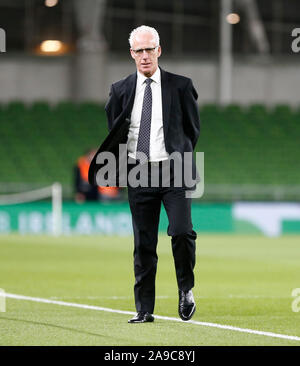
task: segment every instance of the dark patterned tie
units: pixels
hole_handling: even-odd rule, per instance
[[[151,85],[152,79],[149,78],[145,80],[146,85],[144,93],[144,97],[143,102],[141,118],[139,133],[137,147],[137,151],[142,152],[147,156],[147,160],[149,160],[150,142],[151,119],[152,111],[152,96]],[[142,159],[141,158],[140,162],[145,164],[146,160]]]

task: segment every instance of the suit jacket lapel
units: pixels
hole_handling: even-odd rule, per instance
[[[169,124],[169,119],[171,103],[171,88],[169,79],[168,75],[164,70],[160,68],[161,72],[161,81],[162,101],[162,105],[163,123],[164,135],[166,138]]]
[[[125,93],[126,97],[126,104],[124,109],[125,115],[125,117],[128,117],[130,114],[132,110],[135,96],[136,87],[137,75],[137,71],[129,76],[126,85],[126,89]]]
[[[119,120],[125,121],[126,118],[129,118],[131,113],[134,101],[136,86],[136,80],[137,76],[136,73],[135,73],[128,76],[125,83],[124,82],[125,88],[123,102],[123,108],[121,113],[113,122],[113,126],[118,123]]]

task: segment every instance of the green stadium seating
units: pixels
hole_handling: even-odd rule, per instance
[[[246,107],[237,105],[231,105],[224,107],[212,104],[200,106],[201,134],[195,150],[205,152],[205,184],[252,184],[295,185],[300,183],[299,149],[300,135],[300,109],[294,109],[286,105],[278,105],[272,108],[257,104]],[[0,183],[18,182],[48,184],[58,181],[71,188],[73,184],[73,168],[79,156],[92,147],[98,148],[108,132],[104,106],[94,103],[73,103],[68,101],[51,106],[43,100],[28,106],[18,101],[0,106],[0,134],[1,138],[0,151]]]

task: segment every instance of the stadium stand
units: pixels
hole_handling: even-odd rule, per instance
[[[291,186],[299,184],[300,180],[299,152],[300,130],[300,110],[294,110],[286,105],[280,105],[270,108],[260,105],[253,105],[246,107],[235,105],[224,107],[216,105],[205,105],[200,107],[200,115],[202,122],[201,135],[195,150],[205,152],[205,187],[217,185],[263,185],[267,187],[272,185]],[[52,184],[55,180],[63,184],[65,200],[72,197],[72,169],[79,156],[90,146],[98,147],[108,133],[103,105],[88,103],[78,103],[66,102],[51,106],[46,102],[41,101],[28,106],[20,102],[14,102],[0,106],[0,134],[1,138],[0,151],[0,177],[1,187],[0,192],[7,191],[6,187],[21,183],[34,186]],[[260,198],[269,199],[267,193]],[[253,199],[258,198],[253,192]]]

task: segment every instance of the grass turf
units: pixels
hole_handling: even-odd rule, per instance
[[[299,236],[286,236],[271,239],[260,236],[199,235],[197,242],[197,260],[195,272],[196,285],[193,290],[198,308],[192,320],[222,324],[296,336],[300,336],[300,312],[292,312],[292,289],[300,287]],[[129,311],[135,311],[133,293],[134,278],[133,274],[132,237],[84,236],[55,238],[44,236],[27,236],[11,235],[0,237],[0,287],[8,293],[100,306]],[[128,315],[25,301],[6,298],[6,312],[0,313],[0,345],[159,345],[163,346],[222,345],[246,346],[251,345],[299,345],[300,342],[185,323],[180,323],[158,319],[152,324],[127,324]],[[175,273],[169,237],[160,235],[158,247],[159,258],[156,285],[156,299],[155,314],[178,318],[177,309],[178,303]]]

